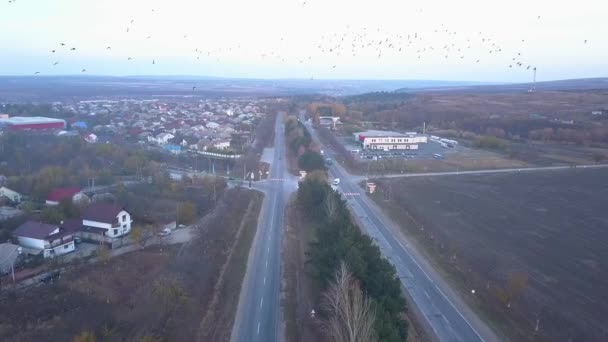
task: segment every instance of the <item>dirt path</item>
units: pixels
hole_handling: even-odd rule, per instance
[[[260,211],[262,199],[262,194],[252,197],[244,213],[225,262],[221,269],[220,274],[214,288],[214,294],[208,309],[202,320],[197,341],[228,341],[230,338],[230,334],[235,315],[238,302],[238,295],[244,274],[247,257],[257,226],[257,219]]]

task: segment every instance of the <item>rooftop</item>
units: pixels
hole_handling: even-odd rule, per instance
[[[97,222],[108,223],[113,224],[116,220],[118,215],[124,208],[115,204],[101,203],[93,203],[85,210],[82,216],[83,220],[93,221]]]
[[[61,119],[52,118],[44,117],[11,117],[7,119],[0,119],[0,123],[15,124],[25,124],[46,123],[65,123],[65,121]]]
[[[410,132],[406,133],[402,133],[390,131],[373,130],[370,130],[366,131],[353,133],[358,136],[371,137],[407,137],[420,136],[421,134],[414,133]]]
[[[49,236],[53,232],[59,228],[53,225],[43,223],[34,221],[27,221],[21,225],[15,230],[14,234],[15,236],[28,237],[36,239],[43,239]]]
[[[52,190],[47,197],[47,201],[59,202],[64,199],[69,198],[71,199],[73,196],[80,192],[80,189],[75,187],[70,187],[72,188],[57,188]]]

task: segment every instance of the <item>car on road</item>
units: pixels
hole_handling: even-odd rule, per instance
[[[340,178],[335,178],[332,183],[332,185],[335,185],[336,186],[340,184]]]
[[[172,232],[170,228],[165,228],[161,230],[158,234],[160,236],[169,236]]]

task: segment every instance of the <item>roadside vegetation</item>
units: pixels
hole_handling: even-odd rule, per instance
[[[288,148],[289,168],[292,173],[297,174],[297,170],[303,170],[309,172],[315,170],[321,170],[325,169],[325,164],[323,158],[319,153],[320,149],[312,140],[310,134],[300,121],[294,116],[288,116],[285,121],[285,127],[286,143]]]
[[[308,175],[300,185],[297,196],[297,203],[314,224],[315,230],[315,240],[309,245],[307,265],[309,274],[316,279],[325,293],[325,304],[321,314],[325,323],[331,326],[341,319],[331,304],[327,305],[328,297],[335,296],[336,290],[336,279],[343,277],[352,272],[353,282],[360,285],[363,294],[360,298],[355,287],[349,294],[350,299],[357,297],[360,305],[366,306],[367,296],[371,302],[371,307],[366,309],[366,317],[374,316],[374,334],[365,336],[377,336],[378,341],[402,341],[407,338],[408,326],[404,317],[407,309],[406,302],[401,292],[400,284],[393,266],[381,256],[380,251],[368,236],[364,235],[353,221],[344,201],[339,194],[330,188],[322,171],[315,171]],[[328,327],[325,331],[330,339],[336,338],[334,327]],[[342,262],[348,271],[342,269]]]

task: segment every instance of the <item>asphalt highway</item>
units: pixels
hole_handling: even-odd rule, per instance
[[[245,342],[266,341],[277,341],[281,339],[281,315],[280,300],[281,278],[281,246],[284,211],[287,197],[284,181],[271,181],[263,185],[265,197],[259,219],[257,232],[249,256],[246,274],[242,285],[237,312],[231,336],[231,341]],[[271,177],[280,180],[284,178],[286,171],[283,115],[278,115],[275,128],[274,149],[273,161],[271,167]],[[246,181],[242,186],[247,186]]]

